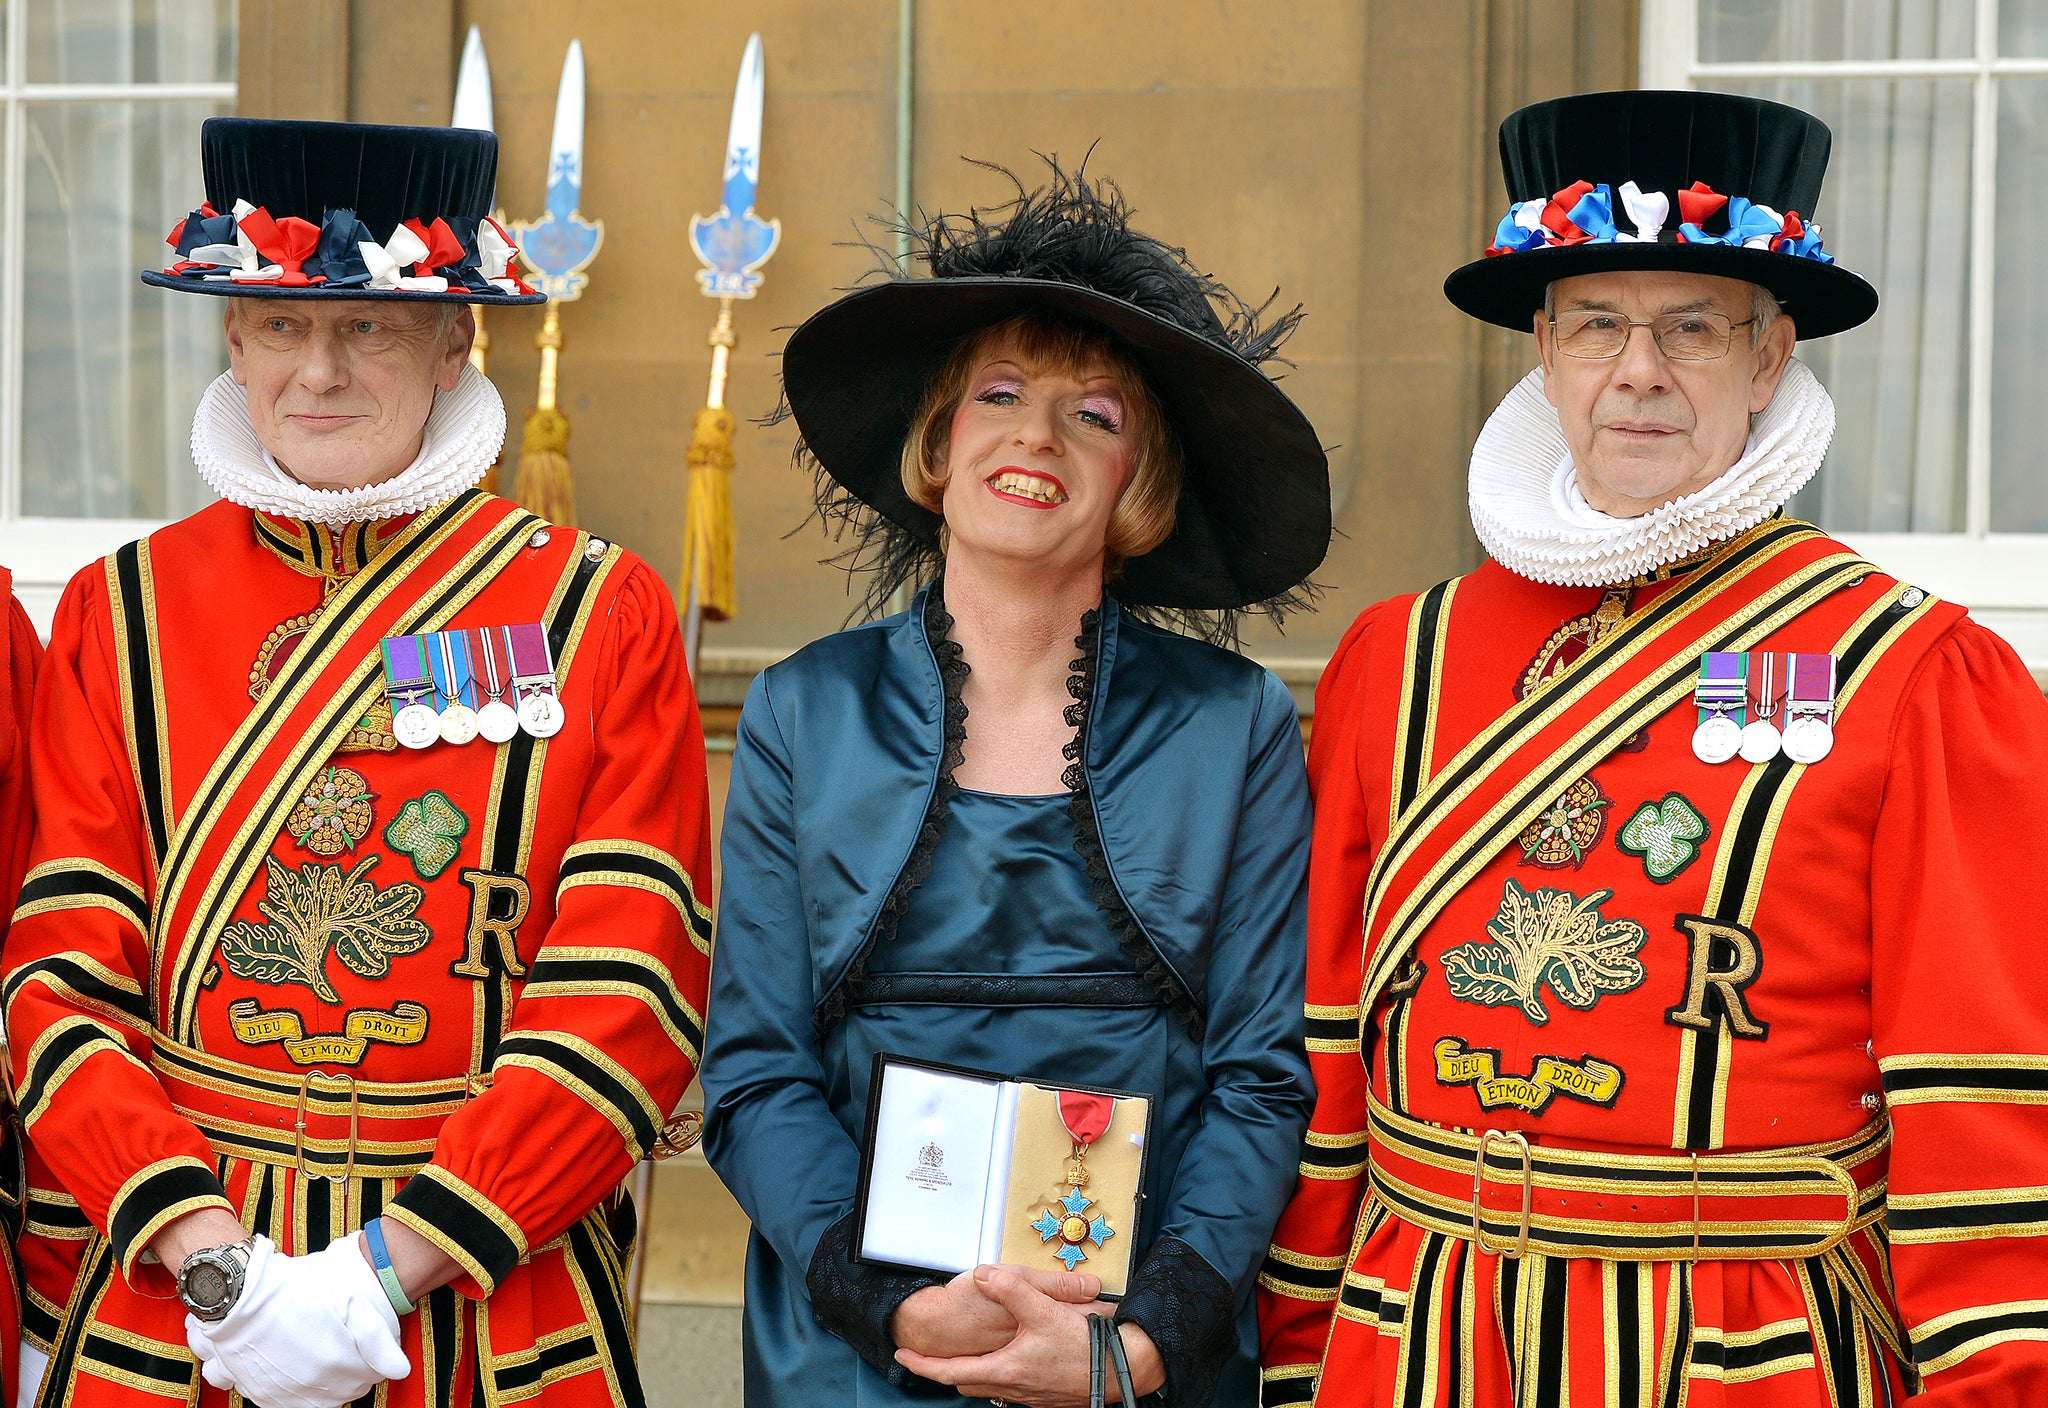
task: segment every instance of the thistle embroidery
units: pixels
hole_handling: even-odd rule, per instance
[[[434,880],[456,859],[469,826],[468,818],[440,790],[429,790],[422,797],[407,801],[384,830],[384,840],[393,849],[408,856],[417,874],[424,880]]]
[[[1697,859],[1700,851],[1699,843],[1710,835],[1709,825],[1697,809],[1682,795],[1673,791],[1656,803],[1644,803],[1617,832],[1616,843],[1618,850],[1641,859],[1648,877],[1658,883],[1668,883]]]
[[[304,984],[323,1002],[340,1006],[341,999],[326,976],[330,950],[351,971],[368,980],[388,976],[391,958],[419,951],[429,941],[430,929],[414,916],[424,894],[417,885],[401,881],[381,890],[366,877],[382,858],[370,855],[345,872],[342,865],[305,864],[293,870],[266,856],[266,894],[256,907],[267,923],[234,922],[222,936],[219,950],[230,973],[261,984]]]
[[[1582,898],[1567,891],[1543,888],[1527,892],[1512,878],[1506,884],[1497,915],[1487,926],[1488,942],[1472,942],[1447,951],[1441,958],[1453,998],[1486,1006],[1518,1005],[1532,1022],[1542,1025],[1551,1019],[1541,991],[1547,985],[1558,1000],[1571,1008],[1590,1009],[1604,993],[1626,992],[1644,983],[1646,971],[1636,955],[1648,938],[1644,927],[1629,919],[1606,919],[1598,908],[1614,894],[1604,889]]]

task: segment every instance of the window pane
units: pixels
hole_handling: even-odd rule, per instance
[[[158,83],[231,82],[235,77],[235,0],[27,0],[25,33],[27,80],[32,83]]]
[[[1793,502],[1792,511],[1833,531],[1961,532],[1965,525],[1967,345],[1971,90],[1969,82],[1859,81],[1778,82],[1746,86],[1741,91],[1792,104],[1822,117],[1835,136],[1819,214],[1828,251],[1879,289],[1881,306],[1872,321],[1847,333],[1799,344],[1799,352],[1835,398],[1838,424],[1826,467]]]
[[[226,365],[219,298],[161,290],[139,283],[137,272],[169,263],[165,234],[203,196],[197,128],[220,109],[210,104],[63,104],[25,106],[24,314],[21,511],[28,516],[176,518],[203,504],[208,497],[189,460],[189,425],[201,391]]]
[[[2048,469],[2044,469],[2043,446],[2048,444],[2048,350],[2043,347],[2042,329],[2048,316],[2048,270],[2041,261],[2044,234],[2048,229],[2048,80],[2006,80],[2000,81],[1996,228],[1999,248],[1995,266],[1990,526],[1993,531],[2048,533]]]
[[[2018,57],[2037,57],[2048,55],[2048,0],[2000,0],[1999,50],[2002,55]]]
[[[1974,53],[1974,0],[1699,0],[1699,57],[1706,62],[1968,58]]]

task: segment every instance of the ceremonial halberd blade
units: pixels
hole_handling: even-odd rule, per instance
[[[523,260],[534,273],[533,284],[553,302],[578,299],[587,282],[586,269],[600,249],[603,237],[603,222],[583,219],[578,209],[582,172],[584,136],[584,63],[580,40],[571,40],[565,58],[558,93],[543,218],[533,222],[517,222],[511,227]]]
[[[692,217],[689,237],[692,248],[705,268],[697,275],[705,295],[720,298],[753,298],[762,279],[758,271],[774,253],[780,239],[780,220],[761,221],[753,211],[759,176],[760,144],[764,87],[764,67],[759,33],[750,36],[741,61],[736,85],[723,173],[722,204],[713,217]]]

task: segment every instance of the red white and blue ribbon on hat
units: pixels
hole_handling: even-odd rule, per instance
[[[463,217],[405,220],[380,242],[350,208],[329,209],[319,225],[298,217],[273,218],[266,209],[238,200],[229,214],[220,214],[208,203],[189,214],[166,239],[180,257],[163,272],[213,282],[292,287],[433,293],[463,290],[476,294],[534,295],[536,291],[519,277],[512,262],[518,247],[495,220]]]
[[[1632,231],[1623,230],[1616,222],[1613,188],[1580,180],[1550,196],[1516,203],[1499,223],[1493,244],[1484,252],[1489,257],[1550,247],[1606,243],[1659,243],[1671,213],[1672,197],[1661,192],[1642,192],[1633,181],[1622,184],[1618,193]],[[1822,229],[1793,212],[1783,214],[1740,196],[1725,196],[1696,180],[1690,188],[1675,193],[1681,222],[1674,242],[1760,249],[1831,264],[1835,259],[1822,248]]]

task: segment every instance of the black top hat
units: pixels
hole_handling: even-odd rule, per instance
[[[1533,104],[1508,115],[1500,129],[1501,156],[1511,207],[1485,256],[1452,272],[1444,283],[1447,297],[1460,309],[1482,320],[1527,331],[1551,280],[1613,270],[1675,270],[1737,278],[1763,286],[1780,301],[1802,337],[1820,337],[1858,326],[1876,312],[1877,291],[1822,250],[1820,226],[1812,223],[1832,143],[1827,125],[1799,109],[1761,99],[1696,91],[1625,91],[1580,95]]]
[[[1093,183],[1049,160],[1050,184],[994,211],[938,216],[909,233],[932,278],[899,277],[855,290],[809,318],[789,337],[782,364],[786,404],[798,423],[804,453],[859,503],[848,506],[821,480],[820,511],[848,519],[860,534],[897,540],[869,546],[885,578],[903,580],[933,566],[941,518],[907,498],[900,479],[900,457],[911,422],[930,382],[965,337],[1020,313],[1045,314],[1101,326],[1139,367],[1178,444],[1185,468],[1175,530],[1166,543],[1125,563],[1114,588],[1121,603],[1178,613],[1224,613],[1220,636],[1235,630],[1230,612],[1289,608],[1325,555],[1332,532],[1327,460],[1309,420],[1261,369],[1299,319],[1294,312],[1262,325],[1258,312],[1191,266],[1183,253],[1129,228],[1129,208],[1112,182]]]
[[[491,217],[498,147],[491,132],[463,129],[214,117],[203,124],[201,135],[206,203],[174,228],[167,240],[179,256],[167,269],[142,273],[146,283],[187,291],[230,296],[417,300],[502,305],[545,301],[519,278],[513,260],[517,248]]]

